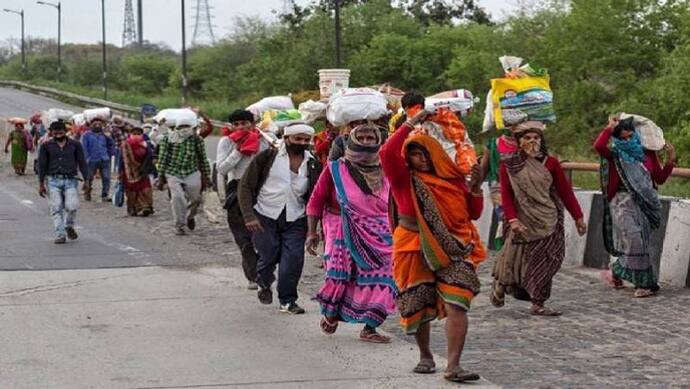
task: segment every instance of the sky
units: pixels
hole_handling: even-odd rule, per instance
[[[62,0],[62,41],[74,43],[95,43],[101,41],[101,0]],[[181,33],[180,29],[181,11],[181,0],[144,0],[144,39],[157,43],[164,42],[177,51],[181,46]],[[233,31],[233,21],[236,16],[259,16],[268,20],[275,18],[275,10],[282,10],[284,0],[207,0],[212,8],[214,31],[217,38],[224,36]],[[35,0],[0,0],[0,7],[16,10],[25,9],[25,34],[32,37],[57,38],[57,10],[51,7],[37,4]],[[106,42],[120,46],[122,42],[125,0],[105,0],[106,24]],[[20,37],[20,16],[0,11],[0,41]],[[486,8],[494,18],[500,18],[515,7],[515,0],[478,0],[479,4]],[[186,0],[187,18],[187,39],[189,44],[193,36],[194,6],[197,0]],[[133,0],[136,18],[136,0]],[[296,0],[300,3],[306,3],[306,0]],[[59,0],[44,0],[56,3]]]

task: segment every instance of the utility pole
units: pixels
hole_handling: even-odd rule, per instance
[[[341,4],[341,0],[334,0],[335,4],[335,49],[336,53],[335,54],[336,68],[341,68],[341,22],[340,18]]]
[[[106,59],[107,61],[106,52],[106,27],[105,20],[106,22],[105,15],[105,0],[101,0],[102,12],[102,71],[103,91],[104,99],[107,100],[107,70]]]
[[[143,47],[143,0],[138,0],[137,5],[137,16],[138,38],[138,44],[140,48]]]
[[[4,9],[2,11],[16,14],[21,17],[21,51],[22,71],[25,75],[27,71],[26,57],[25,48],[25,32],[24,13],[23,9],[19,11],[14,10],[10,9]]]
[[[182,42],[182,90],[183,104],[186,105],[188,96],[187,71],[187,65],[186,42],[186,32],[185,9],[185,0],[181,0],[181,20]]]
[[[58,25],[57,48],[58,63],[57,72],[57,77],[59,83],[61,80],[62,67],[61,46],[61,1],[56,4],[48,2],[42,1],[37,1],[37,5],[38,4],[49,6],[56,8],[58,12]]]

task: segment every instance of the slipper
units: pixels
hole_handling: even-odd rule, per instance
[[[421,374],[432,374],[436,372],[436,366],[434,360],[429,358],[422,358],[413,370],[414,373]]]
[[[536,310],[533,306],[530,310],[530,315],[541,316],[554,317],[561,316],[563,312],[557,311],[547,307],[542,306],[536,308]]]
[[[360,333],[360,340],[365,342],[382,344],[385,343],[390,343],[391,339],[388,337],[380,334],[375,331],[362,330]]]
[[[446,371],[444,374],[444,379],[448,380],[448,381],[460,383],[468,381],[476,381],[480,379],[480,377],[478,374],[466,371],[459,366],[457,366],[450,371]]]
[[[335,323],[329,321],[327,317],[322,317],[320,323],[320,327],[323,333],[327,335],[331,335],[335,333],[337,329],[338,325],[338,321],[336,319]]]
[[[633,296],[635,298],[644,298],[654,296],[655,294],[656,293],[649,289],[636,289]]]
[[[490,301],[493,306],[497,308],[503,307],[505,303],[505,294],[503,298],[499,298],[498,295],[496,288],[496,282],[494,281],[491,292],[490,297]]]

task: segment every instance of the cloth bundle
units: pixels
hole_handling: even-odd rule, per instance
[[[95,119],[100,119],[104,121],[109,121],[112,115],[111,110],[106,107],[101,108],[89,109],[83,111],[83,114],[87,122],[90,122]],[[68,116],[71,117],[72,115]]]
[[[160,111],[153,119],[156,123],[163,124],[167,127],[172,128],[185,125],[193,128],[198,126],[198,118],[197,113],[187,108],[180,109],[165,109]]]
[[[335,126],[340,127],[345,126],[353,121],[366,120],[377,120],[388,114],[387,101],[386,97],[380,92],[369,88],[345,88],[337,92],[330,98],[326,116],[329,122]]]

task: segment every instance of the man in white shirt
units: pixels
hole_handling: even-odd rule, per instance
[[[255,156],[260,152],[269,148],[268,142],[262,137],[255,125],[254,116],[251,112],[244,110],[236,110],[229,117],[229,121],[232,125],[231,131],[227,136],[223,136],[219,142],[217,149],[216,167],[220,178],[219,185],[224,185],[224,207],[227,212],[227,218],[229,227],[242,256],[242,266],[245,276],[249,282],[248,289],[253,290],[258,289],[256,282],[257,255],[252,240],[252,235],[246,228],[237,197],[237,191],[240,179]]]
[[[257,270],[258,296],[261,303],[272,304],[272,285],[275,280],[274,271],[279,266],[277,288],[281,312],[300,314],[305,312],[296,302],[298,297],[297,289],[304,262],[304,246],[306,238],[307,226],[305,207],[320,173],[321,167],[320,163],[308,150],[314,134],[314,129],[306,124],[297,123],[287,126],[284,130],[283,141],[278,149],[269,149],[259,153],[249,165],[240,181],[239,190],[239,202],[245,224],[248,230],[254,234],[254,244],[259,254]]]

